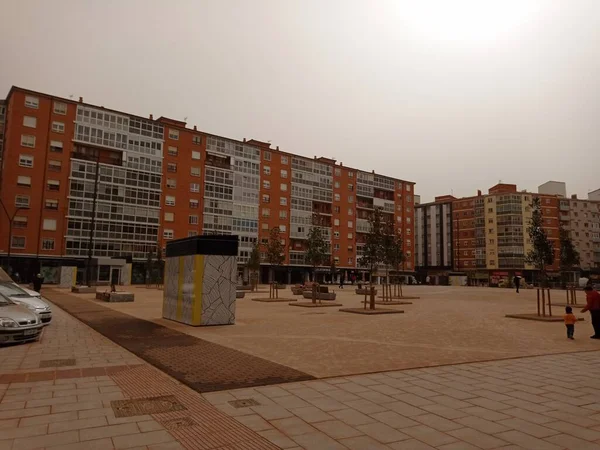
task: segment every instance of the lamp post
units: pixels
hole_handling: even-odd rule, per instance
[[[14,219],[19,211],[24,210],[28,210],[30,207],[17,207],[12,215],[10,215],[4,204],[0,198],[0,203],[9,221],[8,247],[7,254],[7,268],[9,272],[9,275],[12,275],[12,269],[10,263],[11,258],[12,236],[12,231]]]

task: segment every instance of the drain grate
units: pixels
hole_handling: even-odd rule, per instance
[[[166,429],[170,430],[174,430],[182,428],[189,427],[197,425],[197,423],[189,417],[183,417],[181,418],[171,419],[161,423]]]
[[[141,415],[145,415],[170,412],[183,410],[187,409],[182,404],[178,402],[175,396],[169,395],[170,396],[165,396],[124,400],[117,400],[111,401],[111,406],[113,410],[115,417],[128,417]]]
[[[44,360],[40,361],[40,363],[39,367],[41,368],[54,367],[58,367],[73,366],[77,363],[75,359],[56,359],[54,360]]]
[[[233,401],[229,401],[230,405],[237,409],[242,408],[254,406],[259,406],[260,404],[259,402],[255,400],[250,398],[251,399],[242,399]]]

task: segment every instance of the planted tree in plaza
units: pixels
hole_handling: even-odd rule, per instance
[[[272,278],[269,293],[269,298],[278,298],[278,292],[277,281],[275,277],[275,269],[283,263],[285,258],[284,253],[284,248],[281,242],[279,227],[275,227],[270,230],[269,238],[266,249],[266,260],[271,266],[271,274]]]
[[[359,264],[364,267],[368,268],[370,276],[370,296],[369,309],[375,309],[375,293],[373,283],[373,275],[377,266],[383,262],[384,231],[383,230],[384,225],[382,217],[381,208],[377,207],[369,216],[368,220],[369,224],[369,231],[366,235],[365,244],[363,247],[363,255],[359,260]],[[367,296],[365,291],[365,310],[367,303]]]
[[[402,237],[399,231],[395,230],[393,222],[389,221],[384,223],[382,239],[382,260],[386,268],[386,279],[387,283],[383,286],[383,300],[390,300],[396,295],[396,288],[394,288],[394,293],[392,293],[392,285],[389,274],[390,268],[398,271],[401,265],[405,260],[405,255],[403,252],[403,242]],[[400,284],[399,287],[399,296],[402,297],[402,289]]]
[[[153,259],[153,251],[149,250],[147,254],[147,257],[145,269],[145,278],[146,286],[149,287],[152,281]]]
[[[534,197],[531,205],[532,215],[527,231],[532,247],[526,255],[525,261],[533,266],[539,271],[541,278],[541,287],[545,287],[547,282],[547,274],[546,267],[553,264],[554,260],[555,251],[552,243],[549,239],[546,231],[543,227],[543,215],[541,203],[539,197]]]
[[[337,273],[337,269],[334,257],[332,255],[330,263],[330,270],[331,282],[332,284],[335,283],[335,277]],[[342,274],[340,274],[340,277],[344,275]]]
[[[580,264],[580,255],[573,243],[568,231],[561,224],[559,228],[560,250],[560,264],[561,274],[565,283],[568,282],[568,272],[570,272]]]
[[[312,268],[313,280],[312,299],[313,303],[316,303],[317,297],[317,288],[316,273],[317,267],[324,265],[327,261],[327,255],[328,245],[319,222],[321,218],[316,214],[314,214],[311,227],[308,233],[305,255],[305,260]]]
[[[253,292],[256,288],[258,281],[258,273],[260,269],[260,265],[261,261],[259,245],[260,244],[256,243],[251,250],[247,264],[247,267],[249,271],[251,288]]]

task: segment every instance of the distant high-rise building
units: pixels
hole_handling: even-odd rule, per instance
[[[566,183],[562,182],[553,181],[549,181],[539,186],[538,187],[538,193],[548,195],[556,195],[563,198],[567,196],[566,187]]]

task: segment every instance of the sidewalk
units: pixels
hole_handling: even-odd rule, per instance
[[[41,342],[0,348],[0,450],[49,449],[62,450],[158,449],[229,449],[278,449],[275,445],[211,405],[197,393],[172,379],[55,306],[53,310],[54,318],[50,326],[46,327]],[[132,405],[115,404],[116,400],[147,399]],[[153,401],[154,397],[167,397]]]

